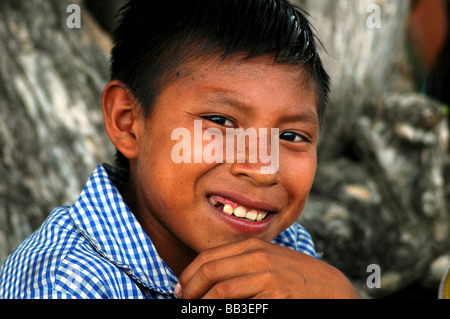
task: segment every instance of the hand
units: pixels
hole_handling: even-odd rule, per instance
[[[335,268],[315,258],[293,250],[257,239],[248,239],[243,241],[224,245],[201,252],[197,257],[182,273],[175,292],[178,297],[188,299],[198,298],[229,299],[259,298],[264,299],[272,298],[276,299],[299,298],[358,298],[357,294],[348,280],[342,273]]]

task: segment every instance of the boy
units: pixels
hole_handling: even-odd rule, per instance
[[[349,281],[336,269],[317,259],[312,242],[306,230],[295,222],[305,205],[315,174],[317,141],[328,93],[329,80],[316,50],[313,34],[305,17],[285,0],[181,0],[177,1],[132,1],[123,8],[119,27],[115,31],[111,63],[111,80],[104,89],[102,103],[106,131],[117,149],[119,170],[105,164],[97,166],[76,204],[55,209],[41,228],[22,244],[2,267],[0,296],[4,298],[333,298],[351,298],[357,296]],[[246,133],[240,150],[231,142],[243,129]],[[263,155],[271,154],[269,162]],[[174,132],[190,133],[182,136]]]

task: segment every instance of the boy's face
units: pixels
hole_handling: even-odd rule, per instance
[[[197,62],[180,71],[176,79],[162,89],[150,117],[137,116],[133,129],[137,143],[138,156],[130,161],[130,184],[132,188],[135,213],[160,252],[167,249],[190,250],[195,253],[223,244],[254,237],[269,241],[292,224],[299,216],[307,200],[316,170],[316,149],[318,134],[318,120],[315,88],[312,80],[306,81],[308,74],[291,66],[273,63],[268,57],[258,57],[243,62],[235,58],[229,58],[221,63]],[[269,133],[272,128],[279,128],[278,170],[271,174],[263,173],[260,168],[271,164],[261,164],[259,156],[257,163],[207,163],[203,157],[200,163],[175,163],[172,154],[174,147],[180,144],[181,137],[172,139],[172,133],[178,129],[190,131],[192,160],[195,152],[194,129],[194,120],[202,120],[202,133],[209,128],[215,128],[221,131],[225,142],[226,128],[260,129],[265,127]],[[227,203],[234,211],[241,205],[246,213],[251,212],[253,221],[243,219],[222,211]],[[202,152],[212,140],[203,140],[200,146]]]

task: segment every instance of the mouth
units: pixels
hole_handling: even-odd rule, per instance
[[[264,221],[270,213],[274,213],[273,212],[259,208],[245,206],[242,204],[227,198],[222,197],[217,195],[208,196],[208,200],[212,206],[226,214],[232,216],[234,216],[242,220],[249,222],[255,222],[253,223]]]

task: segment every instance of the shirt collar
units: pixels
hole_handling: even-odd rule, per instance
[[[172,294],[178,280],[176,276],[163,261],[157,252],[152,242],[126,204],[118,190],[120,184],[124,179],[124,173],[106,164],[98,166],[88,180],[79,198],[70,210],[70,215],[78,229],[100,255],[120,268],[136,281],[145,287],[163,294]]]

